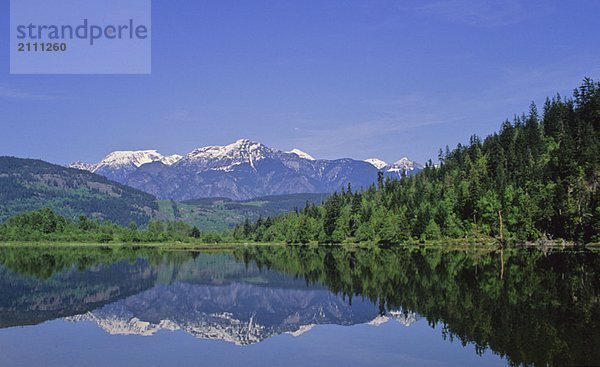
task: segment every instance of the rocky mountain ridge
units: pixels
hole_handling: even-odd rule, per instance
[[[209,146],[195,149],[184,155],[163,156],[155,150],[129,151],[112,152],[99,162],[95,164],[76,162],[69,167],[87,170],[104,176],[110,179],[152,194],[162,199],[176,200],[180,201],[208,197],[222,197],[238,200],[243,200],[261,196],[303,193],[324,193],[337,191],[349,183],[356,188],[369,186],[374,183],[380,170],[389,177],[399,177],[404,173],[410,174],[418,171],[423,167],[405,157],[391,165],[376,159],[364,161],[347,158],[331,160],[316,159],[309,154],[297,149],[287,152],[271,148],[263,144],[246,139],[241,139],[227,146]]]

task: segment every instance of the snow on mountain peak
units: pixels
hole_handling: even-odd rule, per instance
[[[312,161],[313,161],[317,160],[309,154],[298,149],[295,148],[288,152],[289,153],[294,154],[301,158]]]
[[[144,173],[161,172],[167,169],[175,173],[173,178],[168,179],[175,183],[187,174],[196,175],[211,171],[228,172],[240,171],[245,175],[249,165],[253,172],[261,174],[270,170],[278,172],[289,168],[293,173],[320,182],[348,181],[350,177],[355,180],[364,180],[358,177],[365,170],[372,171],[371,167],[351,159],[333,160],[317,160],[309,154],[296,148],[288,152],[270,148],[260,143],[247,139],[239,139],[229,145],[219,146],[209,146],[198,148],[183,156],[175,154],[165,157],[156,150],[122,151],[114,151],[99,162],[94,164],[79,162],[72,163],[69,167],[97,173],[121,183],[132,184],[137,188],[146,187],[154,178],[145,178],[141,181],[130,180],[139,168],[145,164],[153,163]],[[404,175],[417,172],[424,167],[404,157],[392,164],[374,157],[363,161],[391,176],[400,178]],[[215,192],[225,192],[233,197],[243,197],[251,195],[228,186],[226,188],[215,184],[214,188]],[[187,183],[178,183],[172,186],[183,185],[190,193],[184,195],[206,195],[204,189],[200,190]],[[167,197],[167,189],[153,187],[148,191],[161,197]],[[313,184],[301,183],[296,190],[316,190]],[[354,163],[359,163],[361,170],[354,173]],[[167,166],[172,168],[159,167],[159,162]],[[330,190],[330,188],[321,188],[318,190]],[[262,186],[263,191],[270,190]],[[290,190],[286,187],[280,190]],[[257,189],[252,186],[251,191]]]
[[[420,169],[423,167],[422,166],[406,157],[402,158],[391,165],[389,167],[387,170],[389,172],[393,172],[412,171],[416,169]]]
[[[78,161],[75,162],[69,165],[69,168],[73,168],[88,171],[92,171],[96,165]]]
[[[173,154],[175,155],[165,156],[161,160],[162,163],[168,166],[172,165],[184,157],[182,156],[177,154]]]
[[[139,167],[144,164],[155,162],[160,162],[166,165],[172,165],[183,157],[178,155],[164,156],[156,150],[142,150],[138,151],[116,151],[111,153],[107,156],[99,163],[95,166],[95,171],[101,167],[106,166],[112,167],[119,166],[128,166],[132,165],[136,167]]]
[[[400,174],[404,172],[414,171],[416,169],[422,169],[422,166],[406,157],[404,157],[399,160],[391,164],[386,163],[386,162],[376,158],[368,159],[364,161],[371,164],[380,170],[390,173],[396,173]]]
[[[395,164],[399,165],[404,164],[412,164],[413,162],[407,157],[402,157],[402,158],[394,163]]]
[[[106,156],[100,163],[99,165],[119,166],[132,165],[138,167],[144,164],[156,161],[160,161],[163,157],[162,155],[155,150],[142,150],[138,151],[115,151]]]
[[[388,166],[388,162],[387,164],[386,162],[376,158],[369,158],[371,159],[366,159],[365,162],[369,163],[374,166],[378,169],[382,169],[387,166]]]
[[[240,139],[233,143],[225,146],[209,146],[195,149],[190,153],[186,155],[185,159],[196,161],[199,160],[221,160],[225,159],[230,160],[246,160],[250,159],[255,161],[265,158],[272,153],[272,150],[262,144],[246,139]]]
[[[172,165],[183,157],[178,155],[164,156],[156,150],[140,150],[138,151],[114,151],[110,153],[98,163],[94,164],[79,162],[72,163],[69,167],[95,172],[102,168],[111,168],[130,167],[132,166],[137,168],[146,163],[160,162],[166,165]]]

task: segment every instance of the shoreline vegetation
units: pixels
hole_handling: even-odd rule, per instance
[[[303,242],[279,240],[259,241],[244,238],[235,234],[236,230],[219,232],[204,232],[183,222],[151,221],[146,228],[140,228],[133,222],[127,227],[107,222],[101,222],[81,215],[76,222],[55,213],[52,209],[46,208],[40,210],[19,214],[0,224],[0,247],[19,246],[62,247],[108,247],[173,249],[177,250],[212,249],[225,249],[249,246],[334,246],[363,248],[376,247],[386,248],[391,247],[453,247],[462,248],[475,247],[499,249],[507,247],[516,248],[574,248],[579,247],[600,248],[600,242],[581,243],[559,239],[540,238],[532,241],[502,240],[496,237],[482,235],[456,238],[442,237],[434,239],[410,238],[397,243],[387,243],[375,240],[367,240],[357,241],[354,237],[340,242],[323,242],[314,240]],[[247,222],[246,226],[253,226]]]
[[[108,222],[100,222],[81,215],[77,221],[72,221],[57,214],[48,208],[24,213],[11,218],[0,226],[0,248],[17,246],[24,247],[82,247],[143,249],[198,250],[219,250],[234,249],[247,246],[305,246],[309,247],[332,246],[351,248],[432,247],[458,248],[462,249],[476,247],[488,249],[517,248],[567,248],[600,247],[600,243],[589,242],[584,244],[560,239],[552,240],[544,238],[533,241],[505,241],[489,236],[482,236],[466,238],[410,239],[397,243],[383,243],[379,241],[357,241],[353,239],[336,242],[307,241],[302,243],[281,241],[258,241],[239,238],[234,231],[203,233],[197,228],[182,222],[173,222],[151,221],[146,228],[140,229],[133,221],[128,228]]]
[[[248,220],[229,231],[203,231],[184,222],[152,220],[141,229],[134,221],[124,226],[80,216],[75,220],[61,216],[49,208],[18,214],[0,224],[0,242],[73,242],[138,244],[142,243],[229,244],[257,243],[306,244],[360,244],[386,246],[405,244],[492,244],[504,246],[573,246],[589,244],[595,247],[600,241],[600,84],[586,77],[570,98],[563,99],[560,95],[546,99],[541,117],[533,102],[527,115],[516,116],[512,122],[505,121],[500,131],[482,139],[472,135],[469,144],[439,152],[439,161],[436,165],[430,160],[421,172],[398,179],[385,178],[379,171],[377,183],[355,191],[350,185],[331,195],[320,205],[307,202],[304,209],[260,219],[252,223]]]
[[[450,239],[421,242],[408,242],[385,246],[373,242],[335,243],[319,243],[315,242],[302,244],[296,243],[291,244],[282,242],[218,242],[210,243],[197,241],[185,242],[139,242],[135,243],[129,242],[110,242],[106,243],[86,241],[79,242],[75,241],[0,241],[0,249],[17,247],[22,248],[75,248],[123,249],[136,250],[151,249],[177,251],[202,251],[209,250],[222,251],[256,247],[296,247],[317,248],[321,247],[344,248],[348,250],[357,249],[388,249],[393,247],[406,248],[435,248],[451,250],[499,251],[505,249],[523,249],[556,250],[564,249],[572,250],[579,249],[600,250],[600,243],[593,243],[581,244],[559,240],[518,243],[507,246],[494,239],[483,241],[466,241],[462,239]]]

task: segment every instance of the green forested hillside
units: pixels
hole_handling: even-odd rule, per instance
[[[38,160],[24,159],[9,157],[0,157],[0,222],[19,213],[44,208],[51,208],[56,212],[68,218],[75,218],[82,215],[101,220],[106,220],[125,225],[132,221],[140,224],[147,223],[158,208],[153,196],[111,181],[105,178],[86,171],[68,168]]]
[[[438,166],[430,162],[421,173],[398,180],[384,180],[382,175],[377,185],[357,193],[350,188],[332,196],[321,206],[309,205],[300,213],[292,213],[259,221],[252,225],[238,226],[234,233],[235,237],[260,241],[321,242],[363,241],[368,240],[383,243],[398,243],[411,239],[427,240],[445,237],[499,237],[501,223],[503,239],[520,241],[535,240],[543,237],[585,242],[600,240],[600,205],[598,195],[598,186],[600,182],[600,83],[587,79],[575,90],[572,98],[564,99],[558,95],[545,101],[541,115],[533,103],[528,113],[503,123],[500,131],[482,140],[474,135],[467,146],[459,145],[454,149],[440,150]]]

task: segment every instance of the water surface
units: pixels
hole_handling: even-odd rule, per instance
[[[253,366],[276,365],[299,366],[418,366],[591,365],[600,363],[600,303],[599,256],[591,251],[541,251],[537,250],[483,251],[418,248],[366,249],[298,246],[290,247],[248,247],[232,251],[192,252],[107,247],[103,248],[0,248],[0,366],[196,366]]]

